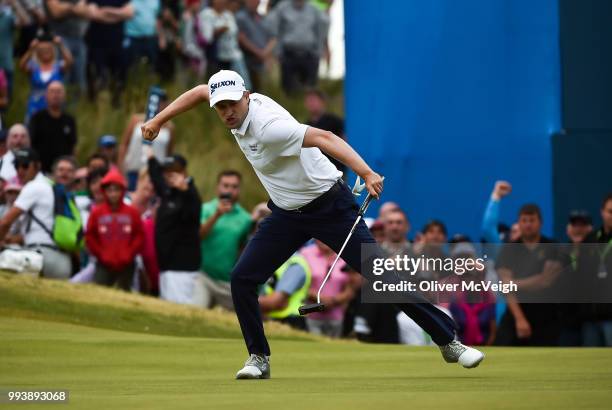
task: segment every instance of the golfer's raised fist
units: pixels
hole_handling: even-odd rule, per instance
[[[143,138],[148,141],[153,141],[157,136],[159,132],[161,127],[153,119],[148,121],[141,126],[141,130]]]
[[[495,186],[493,192],[493,197],[498,200],[504,197],[509,194],[512,190],[512,187],[510,183],[506,181],[500,180],[495,182]]]
[[[378,199],[383,190],[383,179],[378,173],[372,172],[364,177],[366,188],[370,194]]]

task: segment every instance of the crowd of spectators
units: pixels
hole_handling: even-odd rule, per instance
[[[168,80],[180,69],[193,75],[197,82],[218,69],[234,69],[250,82],[250,89],[258,91],[272,62],[278,59],[283,90],[290,95],[302,89],[307,116],[302,122],[331,131],[344,138],[343,119],[326,111],[327,96],[316,88],[319,59],[326,57],[329,2],[298,0],[269,1],[263,9],[259,0],[232,1],[88,0],[0,0],[0,112],[6,110],[11,100],[15,65],[30,77],[30,90],[24,123],[0,125],[0,241],[4,247],[35,249],[43,255],[42,277],[93,283],[158,296],[171,302],[232,310],[230,274],[244,246],[270,211],[264,202],[247,211],[241,204],[241,173],[230,169],[222,171],[206,196],[201,199],[184,157],[174,151],[174,124],[166,124],[151,147],[143,145],[140,129],[146,114],[133,112],[121,136],[100,135],[96,149],[80,167],[75,158],[78,134],[75,118],[65,110],[67,83],[95,98],[101,87],[109,86],[116,99],[124,89],[128,66],[142,63]],[[328,337],[355,337],[361,341],[430,345],[430,336],[391,304],[361,303],[361,276],[340,259],[320,297],[329,309],[303,318],[296,313],[301,303],[315,301],[318,289],[336,256],[322,241],[311,241],[274,272],[259,298],[264,317]],[[607,304],[528,304],[513,296],[482,292],[477,299],[459,292],[436,305],[456,320],[461,341],[474,345],[612,345],[612,311]],[[515,243],[510,247],[501,246],[494,262],[482,270],[468,272],[469,279],[516,280],[535,292],[553,286],[569,263],[543,246],[554,241],[541,235],[542,217],[538,205],[526,204],[509,227],[499,222],[501,200],[512,191],[509,182],[498,181],[484,210],[481,241],[491,244]],[[407,210],[392,202],[385,202],[377,218],[367,220],[373,236],[388,255],[473,258],[479,254],[473,242],[463,234],[450,237],[442,220],[432,220],[412,236]],[[566,242],[609,244],[595,259],[568,252],[573,271],[606,280],[611,269],[612,197],[607,195],[601,204],[602,227],[593,227],[591,216],[580,210],[569,215]],[[69,216],[78,226],[74,246],[68,248],[58,236],[59,219]],[[419,280],[444,279],[439,271],[418,271]],[[340,171],[346,171],[344,165],[331,158]],[[168,101],[162,95],[160,110]]]
[[[329,8],[333,0],[316,1],[298,0],[271,1],[250,0],[0,0],[0,113],[6,111],[11,102],[15,68],[22,70],[30,80],[30,94],[25,119],[26,124],[34,113],[46,107],[45,90],[51,82],[60,81],[70,85],[71,95],[87,94],[93,102],[101,89],[110,88],[114,106],[119,106],[129,70],[140,63],[159,75],[162,81],[173,80],[177,71],[190,73],[190,81],[201,81],[220,69],[231,69],[240,73],[251,90],[261,91],[263,80],[277,61],[283,90],[289,95],[317,86],[320,59],[329,56],[327,41],[329,26]]]

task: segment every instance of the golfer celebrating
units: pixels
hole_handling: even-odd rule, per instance
[[[223,70],[213,75],[207,85],[200,85],[184,93],[162,111],[141,127],[144,139],[153,140],[166,122],[205,101],[209,101],[223,122],[231,131],[244,154],[251,164],[270,197],[269,206],[273,213],[263,220],[257,232],[247,245],[231,273],[231,288],[233,301],[244,339],[250,356],[241,370],[236,374],[236,379],[264,379],[270,377],[270,349],[265,336],[258,300],[257,288],[302,245],[313,237],[320,240],[338,252],[357,217],[357,207],[352,193],[341,179],[342,175],[321,151],[325,152],[348,166],[365,181],[365,185],[370,194],[377,198],[383,190],[383,181],[345,141],[332,133],[301,124],[276,102],[264,95],[248,92],[240,75],[232,71]],[[479,351],[463,345],[455,340],[455,324],[451,318],[422,298],[416,303],[397,304],[399,308],[419,324],[440,348],[446,362],[457,362],[468,368],[477,366],[485,355]],[[361,220],[346,246],[342,257],[354,270],[361,271],[361,243],[376,243]]]

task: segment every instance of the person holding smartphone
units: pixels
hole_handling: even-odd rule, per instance
[[[157,159],[151,146],[146,146],[144,151],[148,158],[148,173],[156,195],[159,199],[159,206],[156,211],[155,230],[155,247],[159,269],[159,294],[162,299],[177,303],[202,306],[202,275],[199,270],[201,261],[200,248],[198,243],[199,223],[201,204],[200,196],[193,179],[187,172],[187,161],[182,155],[174,154],[166,158],[161,162]]]
[[[202,258],[201,269],[204,273],[204,304],[206,308],[218,305],[233,311],[230,282],[230,274],[249,235],[253,222],[250,214],[238,203],[242,176],[239,172],[232,170],[223,170],[217,177],[216,197],[210,201],[202,205],[200,233]]]

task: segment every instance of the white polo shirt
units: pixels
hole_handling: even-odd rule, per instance
[[[25,213],[30,212],[52,232],[54,221],[54,196],[53,189],[50,182],[42,173],[38,173],[36,177],[25,185],[16,199],[14,205]],[[50,245],[54,245],[54,242],[49,233],[34,220],[31,220],[25,223],[29,227],[24,234],[24,239],[25,245],[43,244]]]
[[[231,130],[242,151],[251,164],[274,204],[282,209],[291,210],[298,208],[310,202],[331,188],[343,174],[316,148],[302,148],[303,140],[308,126],[300,123],[286,110],[270,98],[260,94],[255,93],[250,95],[249,111],[240,128]]]

